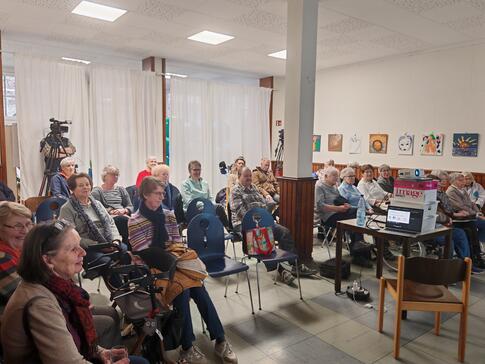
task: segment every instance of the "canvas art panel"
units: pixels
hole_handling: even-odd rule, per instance
[[[401,155],[413,155],[414,137],[414,135],[406,133],[403,134],[398,137],[398,154]]]
[[[328,134],[328,151],[337,152],[341,152],[342,150],[343,135],[341,134]]]
[[[369,152],[372,153],[387,154],[388,135],[389,134],[369,134]]]
[[[350,138],[349,143],[349,153],[352,154],[360,154],[361,152],[361,146],[362,142],[361,137],[356,134],[355,134]]]
[[[444,134],[440,133],[430,133],[422,136],[420,148],[421,155],[438,156],[443,156],[443,150]]]
[[[312,146],[313,153],[314,152],[320,152],[321,148],[321,135],[313,135]]]
[[[458,156],[477,157],[478,153],[478,149],[479,133],[454,133],[453,136],[453,141],[452,156]]]

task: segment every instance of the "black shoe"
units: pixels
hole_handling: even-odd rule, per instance
[[[366,268],[372,268],[373,266],[372,262],[369,260],[361,256],[357,255],[352,258],[352,263],[359,266]]]

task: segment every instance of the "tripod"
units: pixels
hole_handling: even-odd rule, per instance
[[[284,149],[284,140],[280,136],[277,146],[275,150],[275,156],[276,160],[275,173],[276,176],[280,176],[282,173],[282,161]]]
[[[38,196],[48,196],[50,188],[50,184],[52,176],[56,174],[59,166],[58,163],[62,152],[65,156],[69,156],[66,150],[62,140],[62,136],[56,133],[50,132],[41,142],[41,151],[42,151],[46,143],[51,147],[48,154],[45,158],[45,167],[44,174]]]

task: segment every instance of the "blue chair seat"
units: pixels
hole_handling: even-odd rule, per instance
[[[264,263],[268,263],[293,262],[297,260],[298,256],[294,253],[276,248],[277,249],[274,249],[272,253],[268,255],[249,255],[250,258],[255,258],[259,261]]]
[[[218,258],[207,259],[202,259],[207,269],[208,273],[212,278],[216,278],[223,277],[229,275],[240,273],[248,270],[250,268],[246,264],[239,262],[227,257],[216,257]]]

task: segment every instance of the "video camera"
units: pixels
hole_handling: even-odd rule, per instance
[[[219,167],[220,173],[224,175],[227,174],[230,169],[232,165],[227,166],[224,160],[219,163]]]
[[[278,132],[279,141],[282,143],[284,143],[284,129],[280,129]]]
[[[70,127],[66,126],[72,124],[72,122],[67,120],[63,121],[56,120],[55,118],[50,118],[49,120],[51,124],[50,127],[51,132],[56,135],[63,135],[61,134],[69,132],[69,128]]]

